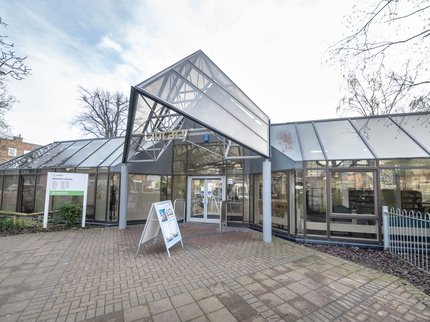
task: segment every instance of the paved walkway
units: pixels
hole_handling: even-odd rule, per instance
[[[261,234],[250,230],[229,228],[220,233],[213,224],[185,224],[180,227],[184,238],[184,249],[179,244],[173,247],[169,259],[161,241],[144,245],[135,257],[136,248],[142,229],[142,225],[129,227],[122,231],[115,228],[104,228],[23,235],[0,238],[0,321],[170,321],[281,321],[393,321],[430,320],[430,308],[422,303],[430,298],[402,280],[326,254],[277,238],[270,244],[263,243]]]

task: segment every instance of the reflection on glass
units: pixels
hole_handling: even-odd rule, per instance
[[[175,175],[186,174],[187,172],[187,145],[175,145],[173,151],[173,172]]]
[[[272,176],[272,226],[276,228],[287,230],[288,228],[288,209],[287,186],[287,175],[284,173],[273,173]]]
[[[218,144],[206,144],[202,146],[189,146],[188,157],[188,175],[207,174],[224,174],[224,163],[220,148]]]
[[[263,223],[262,218],[263,220],[262,205],[262,176],[260,175],[255,175],[254,178],[254,224],[258,224],[260,225]]]
[[[387,117],[376,117],[378,118],[362,119],[357,119],[351,120],[359,130],[361,135],[367,142],[370,147],[378,159],[387,158],[393,158],[405,156],[412,158],[428,157],[427,153],[395,124]],[[387,138],[390,138],[390,143],[387,142]]]
[[[204,218],[205,206],[205,180],[203,179],[193,179],[191,182],[191,219],[196,218],[202,219]]]
[[[330,160],[332,161],[328,161],[328,163],[329,167],[336,168],[351,168],[368,167],[372,167],[376,166],[376,164],[375,160]]]
[[[16,207],[18,191],[18,175],[9,175],[5,174],[4,176],[3,195],[2,206],[2,210],[11,211],[16,211]]]
[[[321,147],[319,143],[315,132],[312,124],[308,123],[304,123],[302,124],[297,124],[297,130],[302,149],[303,155],[303,160],[324,160],[325,158]]]
[[[430,169],[407,169],[409,170],[400,171],[400,186],[401,208],[403,209],[415,211],[430,212]]]
[[[392,116],[395,122],[396,122],[416,139],[428,150],[430,150],[430,142],[428,139],[430,136],[430,126],[429,128],[430,121],[430,114],[415,114],[417,115],[412,115]]]
[[[21,177],[22,191],[21,207],[20,211],[24,213],[31,213],[35,211],[34,199],[35,193],[35,175],[22,175]]]
[[[330,221],[330,235],[337,238],[341,237],[351,239],[349,238],[366,239],[374,239],[374,240],[378,238],[378,229],[376,220],[361,219],[349,218],[332,218]]]
[[[374,157],[365,144],[357,132],[348,120],[337,120],[335,121],[325,121],[315,122],[315,126],[318,132],[321,143],[324,147],[328,159],[372,159]]]
[[[303,235],[304,233],[304,210],[305,212],[304,205],[304,191],[303,186],[304,188],[303,179],[303,171],[296,171],[295,194],[296,214],[297,218],[296,216],[297,223],[296,224],[297,230],[297,235]]]
[[[248,202],[248,185],[243,182],[243,176],[239,175],[232,175],[227,177],[227,213],[229,221],[238,221],[243,222],[243,206],[246,197],[246,202]]]
[[[128,209],[128,220],[139,220],[146,219],[150,209],[152,203],[160,201],[160,183],[161,177],[154,175],[145,175],[129,174],[129,180],[128,184],[129,186]]]
[[[105,173],[99,173],[97,179],[97,192],[96,199],[95,220],[98,221],[106,221],[106,212],[107,204],[106,206],[107,190],[107,183],[108,175]]]
[[[374,178],[373,172],[369,171],[370,172],[361,171],[363,172],[342,172],[332,171],[332,213],[349,214],[375,214]]]
[[[116,173],[112,173],[109,177],[109,187],[108,204],[109,206],[108,221],[112,222],[116,222],[118,221],[119,213],[119,192],[120,178],[120,174]]]
[[[399,180],[400,178],[398,169],[380,169],[380,184],[381,198],[382,206],[385,206],[397,208],[401,207],[400,190],[399,188],[400,184]]]
[[[307,170],[305,173],[306,197],[306,235],[327,235],[326,210],[326,170]]]

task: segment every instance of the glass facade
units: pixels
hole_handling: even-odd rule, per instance
[[[7,211],[16,211],[24,213],[40,213],[44,212],[47,172],[77,172],[89,174],[87,210],[87,222],[117,222],[119,206],[119,169],[114,169],[121,161],[115,162],[122,154],[123,138],[113,138],[111,139],[95,139],[61,142],[56,142],[40,148],[22,156],[0,165],[0,210]],[[82,202],[83,197],[75,197],[53,196],[50,200],[50,209],[54,210],[62,203],[71,201]]]
[[[43,212],[48,172],[76,172],[89,174],[87,213],[87,222],[118,224],[121,194],[120,173],[122,163],[129,163],[127,208],[129,221],[141,222],[147,218],[151,203],[164,200],[179,200],[188,204],[187,215],[215,220],[222,204],[226,204],[229,224],[243,224],[262,228],[262,185],[261,164],[263,159],[272,157],[272,227],[277,233],[301,240],[325,240],[339,242],[381,243],[381,206],[386,205],[411,211],[430,212],[430,113],[403,114],[288,123],[271,125],[268,116],[202,52],[198,51],[132,88],[130,100],[130,114],[126,137],[55,142],[0,165],[0,211]],[[83,202],[81,197],[57,197],[50,198],[50,208],[54,209],[62,202],[73,200]]]

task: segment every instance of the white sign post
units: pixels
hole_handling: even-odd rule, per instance
[[[182,237],[179,228],[173,206],[171,200],[166,201],[158,202],[152,204],[147,219],[146,223],[141,236],[136,254],[139,253],[140,245],[148,241],[157,237],[161,227],[162,233],[168,255],[170,257],[169,249],[174,245],[180,241],[183,248]]]
[[[47,184],[45,198],[45,202],[43,224],[43,228],[47,229],[48,222],[49,202],[50,196],[83,196],[82,226],[85,227],[87,199],[88,174],[74,173],[66,173],[48,172],[47,177]]]

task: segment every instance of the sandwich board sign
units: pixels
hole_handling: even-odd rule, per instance
[[[87,199],[88,174],[78,173],[68,173],[52,172],[48,172],[47,177],[47,184],[45,198],[45,202],[43,224],[43,228],[47,228],[48,220],[49,204],[49,200],[50,196],[83,196],[82,226],[85,227]]]
[[[157,202],[152,204],[148,215],[146,223],[141,236],[136,254],[139,252],[140,246],[144,243],[157,237],[161,227],[163,238],[168,255],[170,257],[169,247],[170,248],[180,241],[183,248],[182,237],[179,228],[173,206],[171,200]]]

